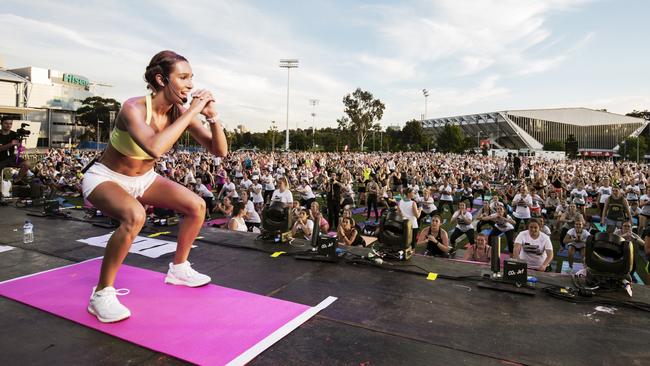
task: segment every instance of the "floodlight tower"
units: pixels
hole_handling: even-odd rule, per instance
[[[298,68],[298,63],[299,63],[298,59],[281,59],[279,67],[287,69],[287,99],[286,122],[286,127],[285,150],[289,152],[289,96],[290,74],[290,69],[294,68]]]

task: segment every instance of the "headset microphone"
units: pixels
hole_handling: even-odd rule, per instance
[[[165,80],[167,83],[166,87],[167,86],[169,86],[169,88],[173,93],[175,95],[183,102],[183,104],[187,103],[188,99],[187,98],[182,96],[178,93],[177,93],[175,89],[171,87],[170,82],[167,76],[165,76]]]

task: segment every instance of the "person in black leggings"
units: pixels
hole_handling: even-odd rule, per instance
[[[378,199],[379,187],[375,179],[374,174],[367,183],[366,186],[367,215],[367,220],[370,220],[371,210],[374,210],[375,216],[375,220],[379,220],[378,205]]]
[[[474,230],[471,225],[472,219],[472,215],[466,211],[466,204],[463,202],[458,202],[458,209],[452,216],[451,221],[450,219],[451,224],[456,224],[450,239],[449,240],[450,247],[454,250],[455,249],[456,241],[459,237],[465,234],[470,245],[474,245]]]
[[[497,207],[497,213],[492,216],[489,221],[492,221],[494,224],[491,232],[489,236],[489,244],[492,246],[496,244],[499,236],[503,233],[506,238],[507,246],[511,256],[513,255],[514,247],[514,236],[515,232],[514,227],[515,221],[510,216],[506,214],[505,208],[502,206]]]
[[[332,179],[328,184],[327,193],[328,220],[333,230],[338,226],[341,206],[341,188],[340,183],[335,180],[335,175]]]

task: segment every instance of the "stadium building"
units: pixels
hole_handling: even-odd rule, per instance
[[[541,150],[544,144],[551,141],[565,141],[570,134],[577,139],[580,154],[586,156],[612,156],[618,149],[618,145],[629,136],[650,136],[649,122],[643,119],[602,111],[583,108],[559,108],[550,109],[513,110],[422,120],[424,130],[435,139],[446,124],[459,126],[466,136],[472,136],[482,144],[489,144],[492,148]]]
[[[76,111],[80,106],[82,100],[95,94],[91,92],[91,82],[86,78],[75,74],[49,69],[34,67],[28,67],[12,69],[4,69],[0,63],[0,117],[8,117],[16,121],[36,126],[40,125],[38,132],[38,146],[46,147],[55,146],[61,146],[70,142],[74,143],[85,130],[82,126],[76,125]]]

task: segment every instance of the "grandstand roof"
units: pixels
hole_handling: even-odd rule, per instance
[[[7,81],[17,83],[27,83],[30,81],[18,75],[10,71],[6,70],[0,69],[0,81]]]
[[[584,108],[558,108],[554,109],[543,109],[515,110],[503,111],[502,113],[529,118],[582,126],[599,125],[624,124],[631,123],[645,123],[643,119],[603,111]]]

